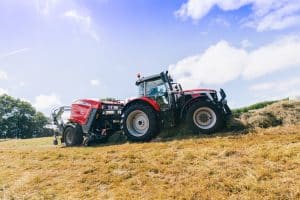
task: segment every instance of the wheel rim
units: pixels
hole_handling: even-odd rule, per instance
[[[202,129],[209,129],[213,127],[216,124],[217,118],[215,113],[211,108],[207,107],[203,107],[199,108],[194,112],[193,117],[194,124],[198,127]]]
[[[137,110],[135,111],[134,111],[129,114],[126,122],[127,128],[131,135],[138,137],[140,137],[146,134],[149,128],[149,119],[147,115],[147,114],[142,111],[138,110]]]
[[[69,129],[66,133],[66,143],[68,144],[72,144],[73,140],[73,135],[71,131]]]

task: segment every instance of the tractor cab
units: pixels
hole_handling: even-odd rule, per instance
[[[141,78],[139,74],[136,84],[138,88],[139,97],[147,97],[152,99],[158,103],[160,107],[161,110],[164,111],[175,107],[176,97],[177,96],[182,93],[182,89],[180,85],[181,84],[173,83],[173,82],[172,78],[168,75],[168,71],[166,72],[162,72],[162,73],[146,77]]]

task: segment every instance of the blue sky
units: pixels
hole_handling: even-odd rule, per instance
[[[67,105],[77,98],[94,97],[92,98],[113,97],[124,99],[135,96],[137,92],[135,85],[136,74],[149,75],[169,69],[176,79],[181,82],[186,89],[200,87],[223,88],[227,91],[229,103],[233,108],[260,101],[300,95],[300,0],[267,0],[230,0],[226,1],[212,0],[98,0],[85,1],[81,0],[0,0],[0,94],[5,93],[31,102],[39,110],[48,114],[51,108],[58,105]]]

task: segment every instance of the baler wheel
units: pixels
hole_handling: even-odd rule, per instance
[[[66,146],[76,146],[82,144],[83,138],[83,136],[81,128],[78,125],[75,127],[70,126],[65,129],[64,134],[64,141]]]

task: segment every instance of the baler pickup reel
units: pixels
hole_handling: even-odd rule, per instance
[[[58,145],[58,136],[61,136],[65,127],[66,122],[62,117],[65,112],[69,112],[71,111],[71,107],[69,106],[64,106],[60,107],[53,109],[51,115],[53,123],[56,127],[56,129],[54,129],[54,138],[53,143],[54,145]]]

